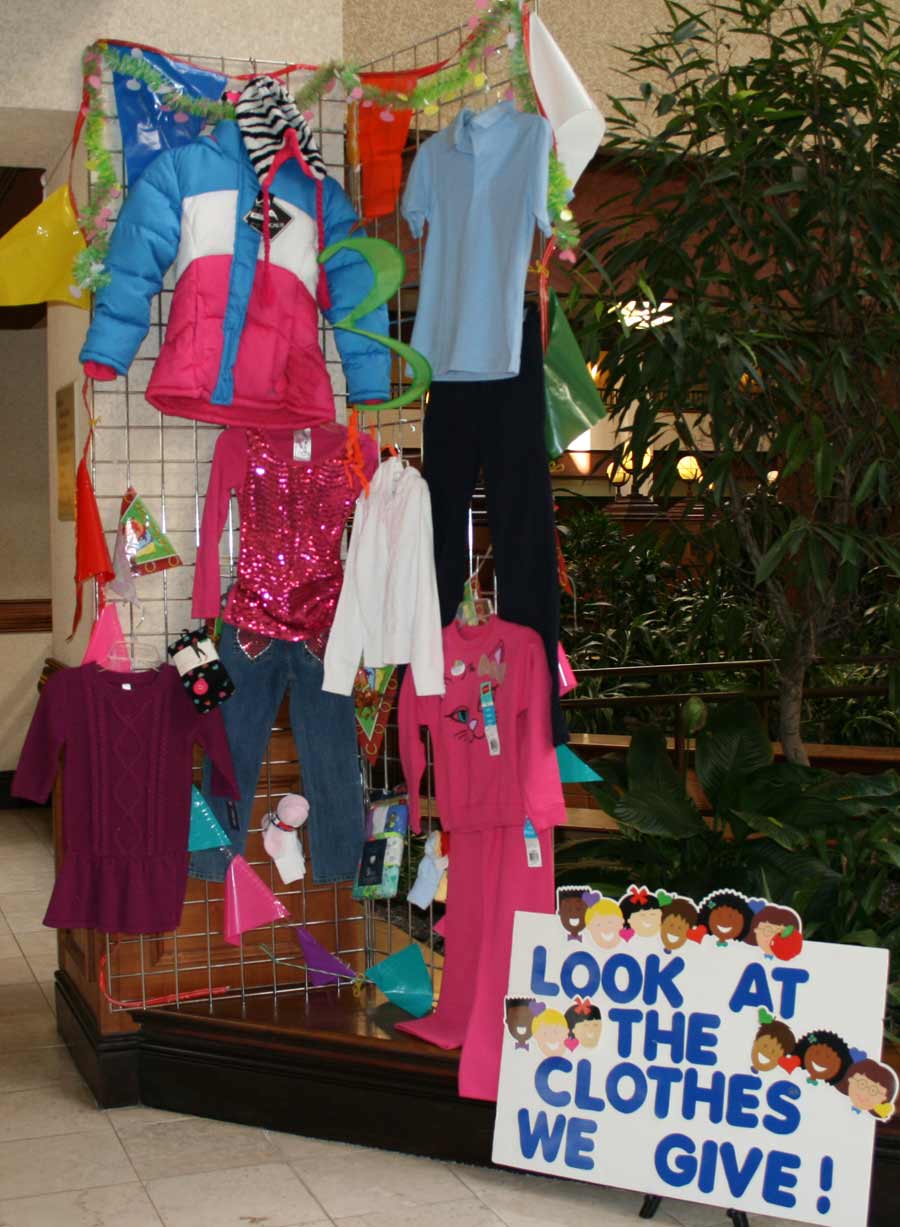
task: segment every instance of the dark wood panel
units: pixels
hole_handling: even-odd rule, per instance
[[[52,607],[50,598],[37,598],[33,599],[0,600],[0,634],[37,633],[47,633],[52,631]]]

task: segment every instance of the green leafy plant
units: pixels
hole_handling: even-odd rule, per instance
[[[730,887],[795,908],[802,917],[806,936],[817,940],[887,946],[893,955],[892,1001],[900,1007],[900,775],[893,771],[870,775],[840,774],[788,762],[774,762],[771,744],[758,712],[750,701],[738,700],[707,709],[695,703],[694,725],[703,722],[696,739],[695,771],[703,796],[692,797],[670,759],[661,731],[648,726],[634,735],[625,759],[609,755],[591,761],[604,780],[587,786],[619,827],[615,835],[573,842],[561,849],[556,862],[560,884],[588,884],[619,897],[631,881],[676,890],[698,899],[717,887]]]
[[[900,469],[900,408],[895,362],[900,344],[900,34],[886,7],[877,0],[854,0],[839,10],[824,0],[735,0],[700,9],[669,1],[667,26],[629,53],[634,94],[614,100],[609,146],[638,172],[641,186],[587,235],[567,309],[586,353],[606,352],[604,366],[625,451],[653,460],[636,474],[637,486],[664,501],[675,487],[677,458],[686,451],[706,452],[696,500],[734,535],[734,574],[750,578],[770,611],[766,626],[779,674],[779,735],[789,760],[807,763],[801,730],[804,684],[811,662],[839,645],[859,614],[859,590],[872,567],[900,576],[900,551],[894,507]],[[644,303],[643,319],[622,307]]]

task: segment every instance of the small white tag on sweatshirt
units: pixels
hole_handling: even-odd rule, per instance
[[[540,868],[542,864],[542,857],[539,836],[530,819],[526,818],[524,826],[524,835],[528,868]]]

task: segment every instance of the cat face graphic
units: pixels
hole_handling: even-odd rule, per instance
[[[445,677],[448,701],[454,704],[444,717],[453,723],[453,736],[469,745],[485,738],[483,716],[480,704],[480,685],[483,680],[490,680],[492,695],[499,688],[505,677],[504,649],[501,641],[488,653],[483,653],[477,664],[473,662],[460,668],[456,664]]]
[[[453,722],[455,726],[453,734],[456,738],[469,744],[484,738],[484,733],[480,710],[475,709],[474,713],[467,705],[460,705],[446,715],[447,719]]]

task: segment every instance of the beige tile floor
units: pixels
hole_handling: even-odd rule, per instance
[[[140,1107],[100,1111],[58,1039],[53,1014],[52,978],[55,965],[55,935],[40,924],[53,878],[48,818],[44,811],[0,812],[0,1227],[301,1227],[552,1227],[638,1227],[639,1195],[497,1169],[481,1169],[172,1114]],[[671,1199],[654,1219],[662,1227],[730,1227],[724,1212]],[[759,1227],[781,1227],[778,1220],[759,1218]]]

